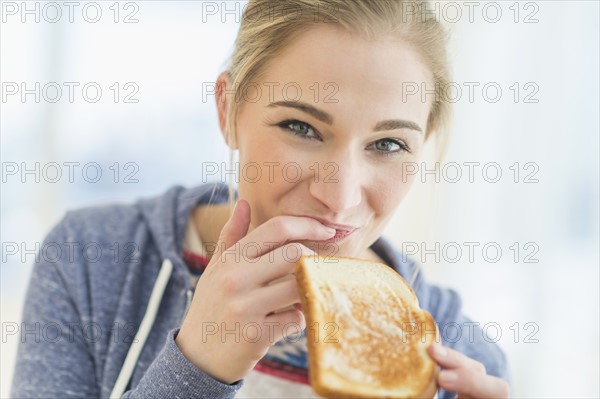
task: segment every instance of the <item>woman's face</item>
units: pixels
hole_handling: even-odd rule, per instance
[[[307,31],[295,39],[280,56],[269,63],[263,76],[245,94],[237,122],[238,127],[237,138],[240,160],[239,169],[239,196],[249,202],[252,214],[250,230],[278,215],[309,216],[327,224],[337,224],[336,244],[324,246],[314,242],[303,242],[306,246],[324,255],[359,256],[377,239],[396,208],[408,192],[414,176],[406,173],[406,163],[418,162],[422,153],[432,94],[425,96],[427,101],[422,101],[420,93],[402,98],[405,87],[432,87],[432,76],[415,51],[402,43],[386,40],[370,42],[330,26],[321,26]]]

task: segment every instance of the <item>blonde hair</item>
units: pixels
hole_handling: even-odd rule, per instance
[[[450,102],[446,98],[445,93],[450,82],[450,74],[446,48],[448,37],[447,32],[439,20],[432,18],[431,12],[426,12],[427,1],[413,0],[250,0],[245,10],[236,40],[234,50],[226,70],[228,74],[232,88],[235,92],[233,101],[228,101],[227,119],[225,125],[230,147],[235,148],[237,130],[236,121],[245,92],[259,81],[268,62],[277,57],[290,42],[309,27],[324,24],[336,24],[344,29],[368,39],[375,39],[382,36],[397,40],[401,40],[414,48],[419,54],[432,73],[435,86],[435,96],[428,119],[425,133],[427,138],[434,132],[438,149],[438,158],[442,158],[448,137],[451,114]],[[230,199],[233,190],[230,182]]]

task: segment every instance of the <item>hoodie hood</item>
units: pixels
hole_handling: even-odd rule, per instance
[[[187,282],[186,287],[191,288],[187,267],[182,259],[183,245],[186,225],[194,208],[200,205],[211,204],[224,204],[228,202],[228,185],[217,182],[191,188],[177,186],[169,189],[163,196],[140,200],[137,205],[145,221],[159,251],[161,258],[171,260],[174,267],[173,274],[178,280],[182,279]],[[420,287],[422,280],[418,264],[402,255],[389,243],[381,237],[372,244],[371,249],[402,276],[406,279],[415,291]],[[234,191],[234,201],[238,198],[237,191]]]
[[[222,183],[214,183],[192,188],[185,188],[178,186],[169,189],[166,193],[159,197],[140,200],[137,205],[162,259],[168,259],[174,264],[173,277],[179,280],[185,280],[187,288],[191,288],[189,273],[182,257],[185,229],[191,213],[196,206],[207,204],[224,204],[228,202],[228,186]],[[234,197],[237,199],[237,192]]]
[[[197,206],[207,204],[224,204],[228,202],[228,186],[222,183],[212,183],[193,188],[173,187],[160,197],[140,200],[138,206],[158,249],[162,259],[170,259],[174,267],[173,273],[175,278],[184,280],[188,282],[187,287],[191,288],[189,281],[187,267],[182,259],[183,243],[186,225],[193,209]],[[384,239],[380,237],[372,244],[371,249],[410,283],[416,292],[422,281],[418,265],[411,260],[403,256]],[[237,200],[238,194],[234,191],[234,200]]]

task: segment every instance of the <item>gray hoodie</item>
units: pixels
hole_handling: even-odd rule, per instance
[[[41,248],[28,288],[21,327],[21,337],[11,395],[20,398],[77,398],[88,397],[163,398],[233,398],[244,381],[230,385],[219,382],[196,367],[183,356],[174,340],[192,297],[191,278],[182,257],[183,239],[187,221],[194,207],[201,204],[227,202],[227,186],[216,182],[190,189],[174,187],[159,197],[141,200],[133,205],[115,205],[90,208],[69,212],[48,235]],[[422,308],[430,312],[442,330],[452,331],[447,337],[442,333],[442,343],[482,362],[489,374],[509,380],[505,356],[497,345],[484,340],[481,330],[461,313],[461,300],[455,291],[426,284],[419,272],[412,286]],[[416,264],[402,255],[380,237],[371,248],[408,281],[413,275]],[[453,398],[455,393],[440,390],[439,398]],[[462,330],[458,339],[455,326]]]

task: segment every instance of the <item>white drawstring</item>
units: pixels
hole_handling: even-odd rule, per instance
[[[419,263],[415,263],[415,269],[413,272],[409,286],[414,287],[414,283],[415,283],[421,267],[420,267]]]
[[[143,318],[134,340],[131,345],[112,391],[109,397],[114,399],[121,398],[130,380],[139,357],[155,320],[158,309],[168,282],[172,273],[173,265],[169,259],[165,259],[162,264],[161,268],[155,283]]]

